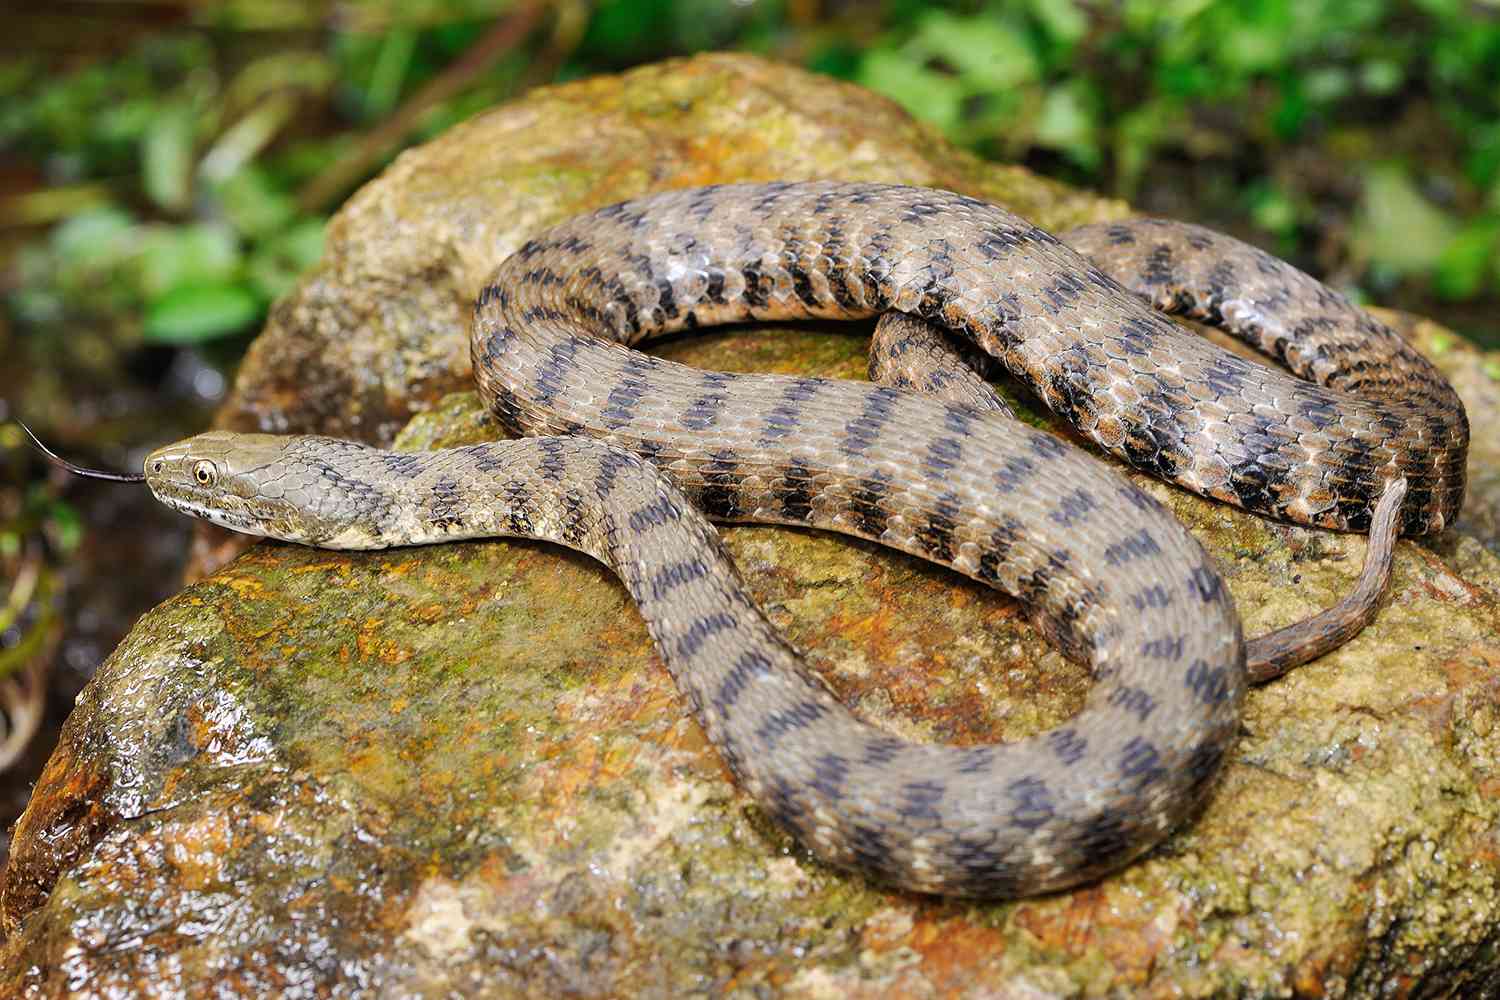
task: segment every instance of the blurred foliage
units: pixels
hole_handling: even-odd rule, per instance
[[[13,691],[3,682],[35,666],[56,636],[59,621],[57,564],[72,556],[82,539],[82,525],[76,509],[47,489],[43,482],[33,482],[23,489],[0,491],[0,580],[6,581],[5,593],[0,593],[0,707],[0,770],[4,769],[20,746],[10,747],[3,717],[13,713]],[[31,462],[31,455],[21,446],[22,433],[14,424],[0,423],[0,461],[13,481],[24,481],[13,467]],[[39,686],[30,694],[39,698],[43,689]],[[34,704],[27,710],[34,714],[39,710]]]
[[[21,325],[55,325],[95,312],[137,320],[143,338],[180,342],[201,340],[248,329],[321,251],[321,217],[299,212],[291,193],[296,182],[337,150],[272,145],[296,116],[300,98],[325,95],[333,86],[334,66],[295,52],[254,59],[229,78],[220,77],[213,50],[203,35],[150,38],[118,58],[49,80],[41,61],[12,68],[0,114],[0,145],[37,162],[49,187],[8,200],[6,223],[56,223],[17,253],[10,309]]]
[[[1352,206],[1348,251],[1358,272],[1382,286],[1407,276],[1427,282],[1439,295],[1461,299],[1500,291],[1500,4],[1436,0],[1133,0],[1085,3],[1072,0],[994,0],[981,4],[889,4],[884,32],[872,47],[818,56],[865,85],[886,93],[960,142],[995,158],[1052,163],[1077,178],[1134,199],[1150,184],[1153,164],[1174,159],[1227,174],[1220,214],[1243,216],[1293,254],[1327,218],[1328,201]]]
[[[1500,0],[996,0],[932,3],[909,0],[598,0],[526,5],[512,0],[244,0],[202,5],[181,1],[171,22],[128,31],[82,56],[63,47],[0,63],[0,156],[34,167],[35,183],[0,198],[0,225],[28,232],[9,269],[8,315],[23,329],[61,329],[83,317],[109,317],[127,338],[184,344],[250,331],[320,251],[324,212],[399,149],[528,86],[713,47],[738,47],[786,58],[886,93],[963,145],[1248,234],[1341,283],[1483,302],[1500,296]],[[465,65],[501,22],[535,15],[476,65]]]

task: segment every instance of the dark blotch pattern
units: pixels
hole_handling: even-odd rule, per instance
[[[912,384],[945,398],[828,380],[696,372],[629,349],[645,338],[725,320],[859,318],[897,309],[988,355],[1102,448],[1152,473],[1271,515],[1346,529],[1366,522],[1386,479],[1399,474],[1411,481],[1401,521],[1411,532],[1440,529],[1459,509],[1467,428],[1451,388],[1392,333],[1257,255],[1172,224],[1111,223],[1099,238],[1107,251],[1091,264],[1045,232],[997,207],[953,193],[872,184],[780,183],[671,192],[610,207],[533,237],[485,283],[476,304],[471,357],[481,392],[504,429],[534,438],[433,454],[421,465],[320,442],[284,476],[284,494],[321,490],[308,539],[347,544],[407,544],[504,530],[568,544],[605,560],[630,590],[679,688],[741,787],[822,858],[916,890],[975,895],[1042,891],[1076,885],[1140,854],[1196,809],[1235,738],[1246,676],[1239,622],[1208,557],[1160,505],[1061,438],[1008,421],[983,392],[952,398],[953,376],[913,377]],[[784,521],[860,534],[945,564],[1018,596],[1066,652],[1091,664],[1097,681],[1081,714],[1060,729],[1009,745],[972,748],[918,745],[872,730],[835,699],[755,607],[705,516]],[[1305,380],[1231,357],[1161,318],[1126,288],[1160,307],[1215,321],[1253,316],[1236,331]],[[1087,229],[1066,240],[1093,254]],[[892,356],[915,354],[892,337]]]

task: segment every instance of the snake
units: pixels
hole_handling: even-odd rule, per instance
[[[1468,422],[1454,389],[1401,336],[1294,267],[1229,237],[1183,223],[1146,219],[1088,225],[1056,237],[1003,208],[956,192],[863,182],[779,182],[673,190],[606,207],[538,234],[502,261],[475,298],[470,341],[473,375],[490,414],[511,439],[424,452],[386,451],[342,439],[210,431],[149,453],[141,476],[164,504],[235,530],[326,548],[369,549],[496,536],[544,539],[591,555],[619,576],[691,710],[741,788],[819,859],[900,889],[964,897],[1011,898],[1080,885],[1135,860],[1202,808],[1235,740],[1247,686],[1349,636],[1388,579],[1391,539],[1443,530],[1462,507]],[[855,716],[763,614],[711,522],[770,522],[846,533],[930,560],[1016,597],[1062,653],[1088,665],[1094,679],[1082,710],[1059,727],[1007,744],[957,746],[905,741]],[[1333,617],[1260,646],[1250,642],[1213,559],[1162,503],[1097,456],[1013,417],[983,375],[995,364],[1104,452],[1182,488],[1278,520],[1370,535],[1385,564]],[[878,317],[870,368],[877,382],[698,370],[635,349],[648,338],[725,323]],[[1162,314],[1216,323],[1280,365],[1276,367],[1223,349]]]

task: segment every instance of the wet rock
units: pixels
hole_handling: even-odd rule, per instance
[[[685,708],[620,587],[600,566],[549,545],[501,541],[359,555],[263,543],[147,614],[85,690],[17,832],[0,903],[0,981],[9,992],[219,991],[227,994],[756,995],[1396,995],[1483,992],[1497,952],[1500,567],[1496,365],[1445,331],[1413,321],[1409,332],[1455,381],[1477,430],[1469,505],[1459,527],[1432,541],[1401,542],[1390,602],[1374,626],[1341,650],[1251,694],[1242,737],[1206,810],[1143,860],[1095,885],[1039,899],[978,906],[890,893],[815,862],[738,791]],[[225,423],[388,440],[418,410],[398,444],[418,449],[496,436],[466,385],[466,303],[492,262],[546,222],[657,187],[756,178],[846,176],[942,185],[1004,202],[1054,229],[1124,209],[954,152],[880,99],[841,84],[745,57],[709,56],[546,90],[483,116],[410,154],[353,199],[334,227],[328,260],[277,312],[239,383]],[[970,742],[1017,738],[1057,724],[1081,705],[1088,677],[1045,645],[1013,603],[942,570],[861,542],[772,527],[733,527],[724,534],[757,597],[844,699],[866,717],[909,738]],[[1138,477],[1202,537],[1222,567],[1253,635],[1333,602],[1356,578],[1364,541],[1267,522]],[[770,332],[737,328],[668,342],[659,353],[703,367],[861,377],[864,328],[807,326]]]

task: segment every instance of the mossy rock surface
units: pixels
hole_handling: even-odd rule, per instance
[[[1207,809],[1143,860],[1088,888],[1031,900],[977,906],[891,893],[815,862],[739,792],[685,708],[620,586],[602,567],[549,545],[503,541],[355,555],[258,544],[145,616],[85,690],[16,833],[1,900],[0,980],[7,994],[178,992],[193,995],[877,996],[1256,996],[1479,995],[1500,987],[1500,767],[1500,434],[1500,363],[1428,323],[1401,324],[1455,382],[1476,428],[1468,506],[1459,525],[1437,539],[1400,543],[1390,602],[1373,626],[1341,650],[1251,694],[1241,736]],[[486,114],[409,153],[352,199],[332,225],[326,260],[273,314],[221,419],[225,425],[345,435],[415,449],[495,437],[467,384],[468,301],[494,263],[541,226],[655,188],[743,180],[835,177],[939,185],[1003,203],[1051,229],[1125,214],[1127,207],[956,152],[880,97],[753,57],[714,55],[546,89]],[[757,597],[845,700],[868,719],[910,738],[965,742],[1017,738],[1057,724],[1080,706],[1088,677],[1044,644],[1013,603],[943,570],[849,539],[767,527],[732,527],[724,535]],[[1325,607],[1353,584],[1364,540],[1271,523],[1136,477],[1187,522],[1219,561],[1253,635]],[[865,326],[716,331],[659,345],[658,352],[701,367],[862,377]],[[1057,424],[1011,393],[1030,420]]]

